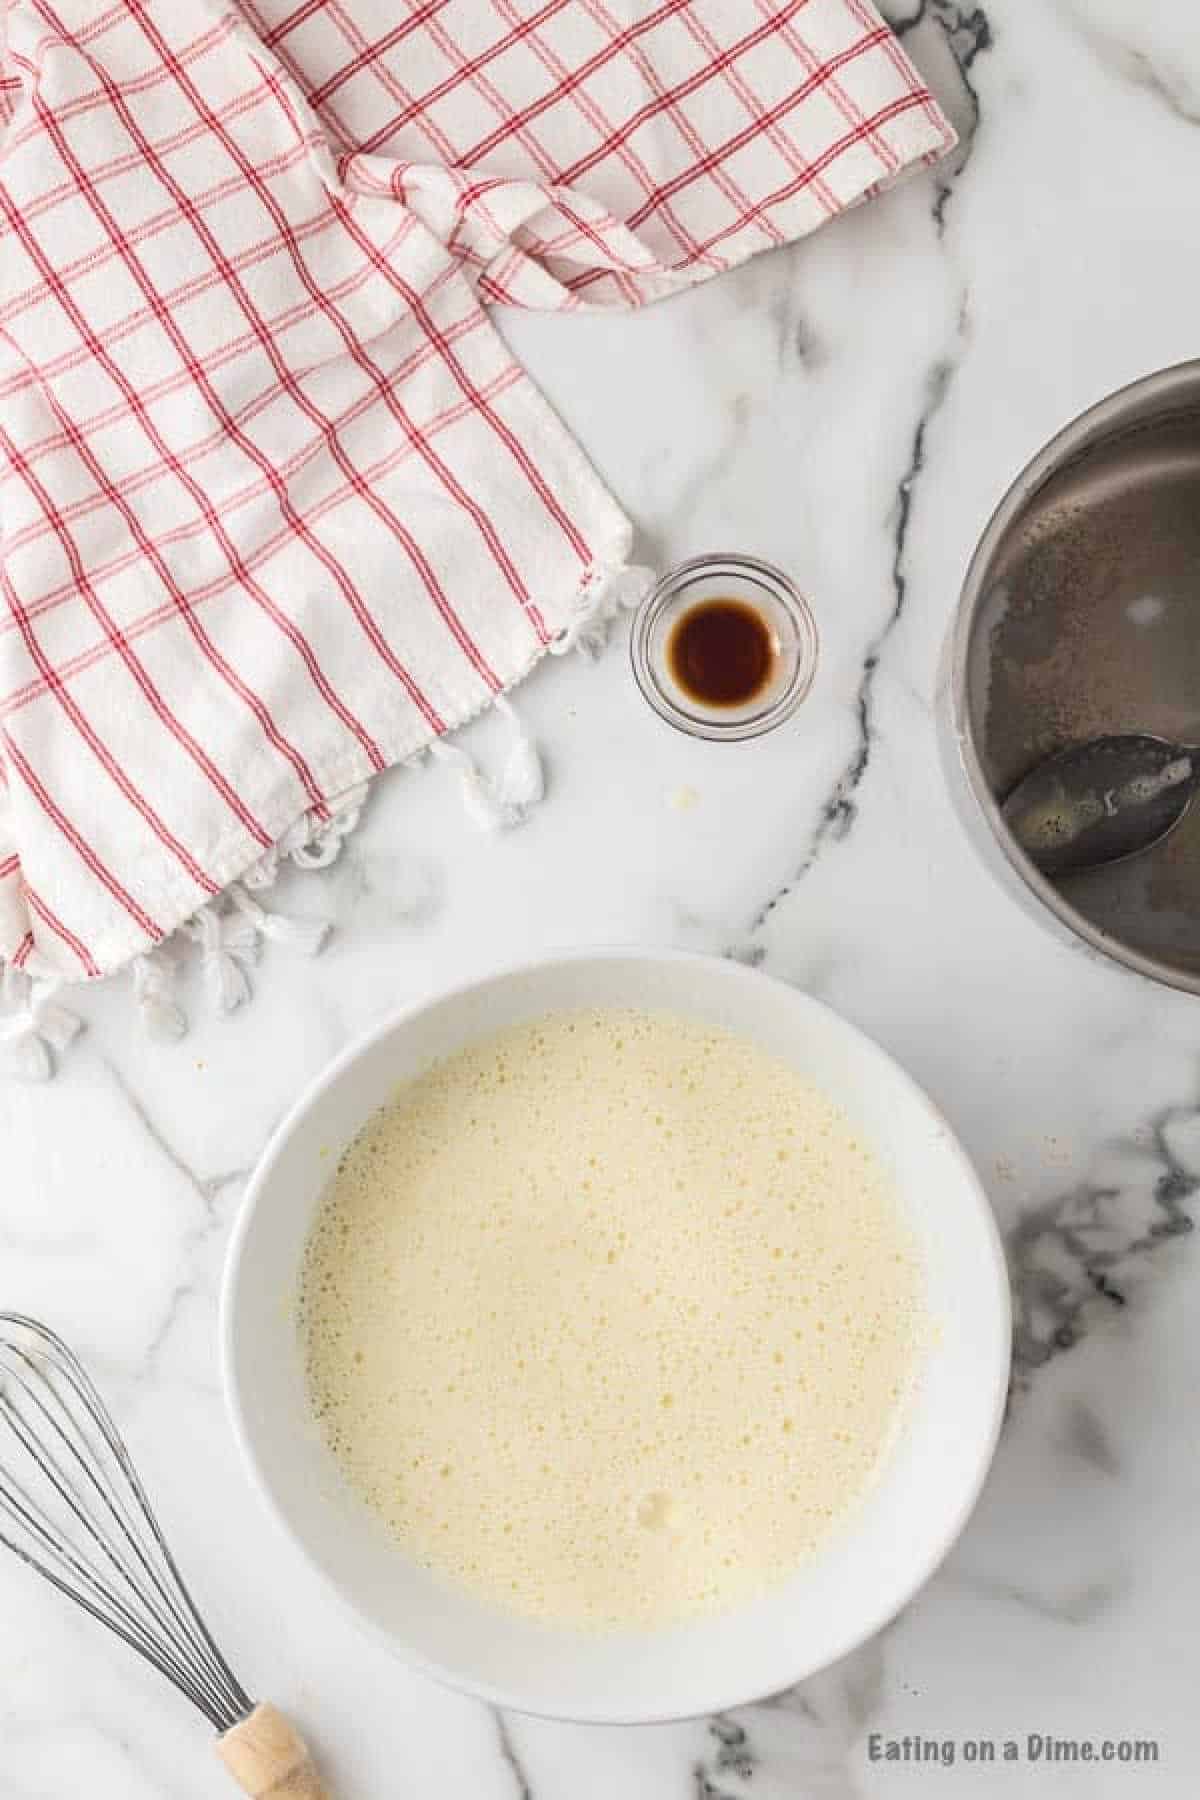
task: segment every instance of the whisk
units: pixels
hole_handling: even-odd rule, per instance
[[[218,1753],[244,1793],[266,1800],[329,1800],[305,1745],[283,1714],[269,1704],[254,1705],[235,1677],[200,1616],[181,1577],[127,1449],[98,1392],[75,1354],[45,1325],[16,1313],[0,1313],[0,1543],[139,1653],[203,1713],[218,1734]]]

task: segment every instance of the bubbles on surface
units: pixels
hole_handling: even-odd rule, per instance
[[[723,1609],[794,1571],[865,1492],[894,1434],[916,1372],[924,1324],[920,1259],[883,1170],[841,1110],[784,1064],[728,1033],[671,1015],[600,1010],[549,1016],[469,1047],[401,1089],[345,1151],[317,1216],[305,1256],[300,1313],[313,1412],[348,1478],[409,1556],[506,1609],[571,1625],[652,1627]]]

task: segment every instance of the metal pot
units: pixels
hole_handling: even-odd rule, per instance
[[[960,816],[985,861],[1009,891],[1070,944],[1159,982],[1200,995],[1200,804],[1168,840],[1137,858],[1053,884],[1039,874],[1011,837],[997,802],[1034,763],[1062,745],[1110,731],[1150,731],[1184,742],[1200,742],[1200,360],[1155,373],[1106,398],[1066,427],[1025,468],[999,503],[969,564],[958,611],[944,653],[938,687],[939,736],[946,776]]]

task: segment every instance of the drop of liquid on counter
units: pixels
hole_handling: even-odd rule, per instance
[[[778,657],[778,645],[769,623],[755,607],[736,598],[713,598],[691,606],[674,624],[667,644],[667,661],[672,677],[687,696],[714,708],[741,706],[760,696],[770,684]]]

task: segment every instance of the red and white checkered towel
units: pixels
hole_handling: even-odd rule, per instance
[[[329,823],[370,774],[411,756],[485,707],[603,603],[629,552],[628,521],[490,325],[484,304],[630,306],[661,296],[811,229],[954,141],[947,121],[867,0],[150,0],[19,0],[7,10],[0,119],[0,961],[35,975],[73,979],[114,971],[190,919],[257,863]]]

